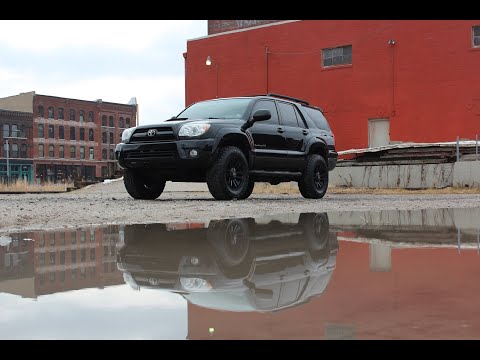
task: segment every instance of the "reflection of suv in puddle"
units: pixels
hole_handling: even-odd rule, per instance
[[[325,291],[335,266],[338,245],[335,233],[329,233],[328,215],[324,213],[303,213],[292,221],[292,215],[281,218],[215,220],[207,224],[167,225],[163,224],[127,225],[124,231],[124,244],[119,250],[117,257],[118,268],[124,272],[124,280],[136,289],[145,288],[164,289],[181,294],[190,302],[204,307],[234,311],[272,311],[298,305]]]

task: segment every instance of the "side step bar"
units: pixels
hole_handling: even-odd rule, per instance
[[[263,181],[267,182],[274,181],[278,181],[282,182],[289,181],[296,181],[301,177],[302,173],[300,172],[291,172],[269,171],[264,171],[254,170],[249,172],[250,176],[252,176],[255,181]]]

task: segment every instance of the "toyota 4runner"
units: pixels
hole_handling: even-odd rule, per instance
[[[337,160],[334,136],[320,108],[309,105],[307,101],[276,94],[261,95],[215,99],[192,104],[175,117],[157,124],[139,126],[123,130],[122,142],[116,146],[115,153],[119,166],[124,169],[124,183],[127,191],[134,199],[157,199],[163,191],[166,181],[181,182],[206,182],[213,197],[218,200],[245,199],[250,196],[257,181],[268,182],[274,185],[282,182],[297,181],[301,194],[306,198],[323,198],[328,188],[329,171],[335,168]]]

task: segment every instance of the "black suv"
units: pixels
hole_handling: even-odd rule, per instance
[[[339,247],[336,233],[330,231],[327,213],[303,213],[262,217],[213,220],[208,223],[172,224],[137,224],[125,226],[117,254],[117,268],[123,272],[125,282],[137,290],[143,288],[165,290],[180,294],[189,302],[204,307],[232,311],[276,311],[300,305],[325,292],[334,271]]]
[[[116,146],[115,153],[120,167],[124,169],[124,184],[129,194],[136,199],[156,199],[163,192],[166,181],[185,182],[206,182],[213,197],[218,200],[245,199],[249,197],[257,180],[277,184],[288,181],[297,181],[302,195],[306,198],[323,198],[328,188],[328,172],[336,166],[337,156],[333,134],[320,108],[311,106],[306,101],[277,94],[268,94],[242,97],[226,98],[203,101],[192,104],[175,117],[155,125],[145,125],[127,129],[122,132],[122,142]]]

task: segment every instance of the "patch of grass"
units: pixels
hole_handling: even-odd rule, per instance
[[[20,180],[21,181],[16,181],[9,184],[0,183],[0,193],[24,193],[47,192],[65,192],[69,188],[73,188],[73,183],[55,183],[47,182],[40,184],[33,184],[26,181]]]
[[[341,187],[329,186],[327,194],[365,194],[388,195],[400,195],[423,194],[480,194],[480,188],[466,188],[450,187],[438,189],[415,189],[393,188],[369,188],[347,187]],[[258,194],[299,194],[297,183],[293,182],[288,183],[282,183],[278,185],[271,185],[267,183],[256,183],[253,193]]]
[[[291,182],[281,183],[277,185],[271,185],[268,183],[259,182],[261,183],[256,183],[253,192],[255,194],[300,194],[298,187],[296,182]]]

